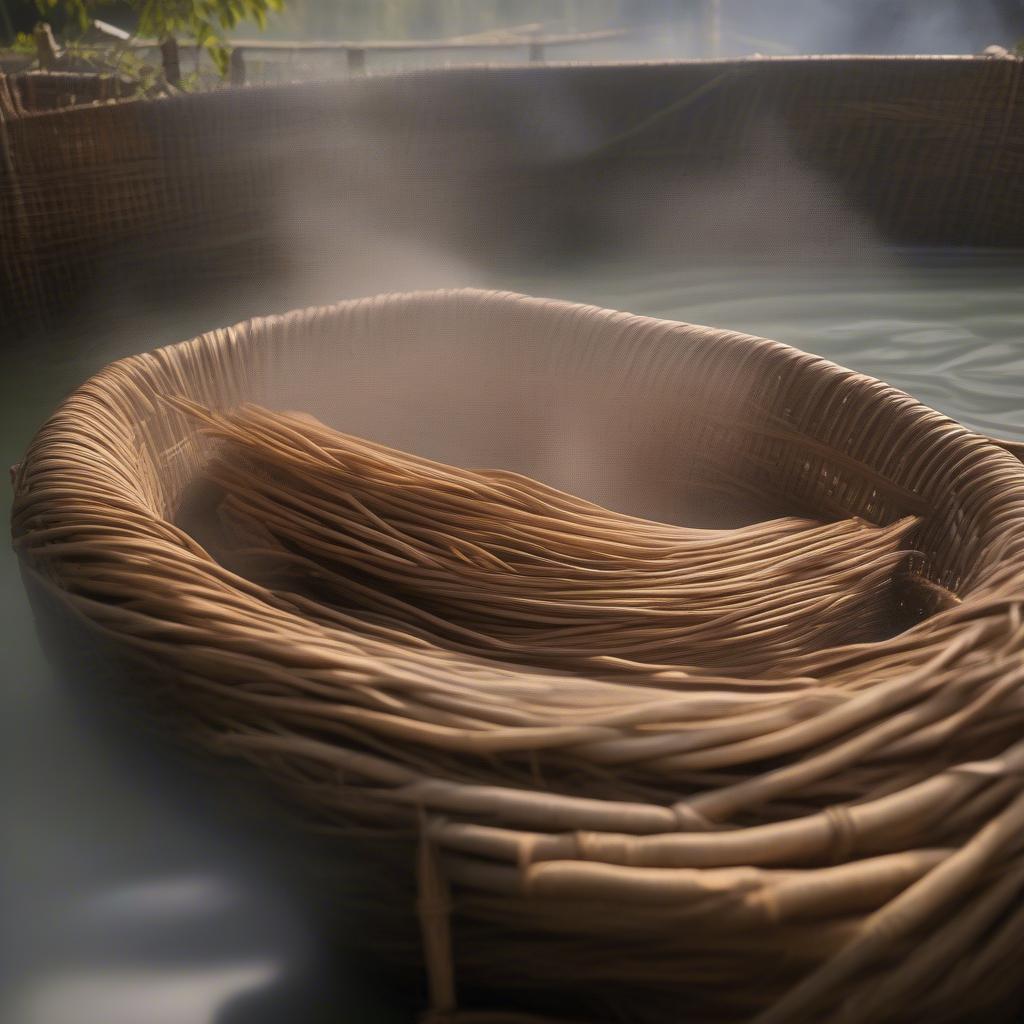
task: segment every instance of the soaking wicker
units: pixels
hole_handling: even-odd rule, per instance
[[[1024,468],[1010,452],[879,382],[776,343],[722,331],[508,294],[465,291],[381,297],[250,322],[113,364],[74,393],[41,430],[16,474],[14,533],[31,586],[119,658],[131,681],[183,715],[192,737],[221,756],[250,761],[319,829],[348,830],[387,881],[375,898],[420,922],[434,1019],[523,1020],[512,1009],[576,1020],[938,1021],[1011,1019],[1023,993],[1017,965],[1024,927]],[[419,649],[347,620],[327,623],[300,594],[267,587],[219,565],[187,530],[216,441],[187,405],[229,410],[244,402],[305,411],[337,429],[458,466],[499,466],[651,519],[694,518],[714,527],[788,514],[886,525],[917,517],[906,543],[915,550],[891,599],[895,634],[807,652],[795,662],[735,674],[694,664],[631,681]]]

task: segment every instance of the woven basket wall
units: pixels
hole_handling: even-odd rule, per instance
[[[1023,995],[1017,967],[1024,930],[1024,467],[1007,451],[879,382],[778,344],[737,334],[506,294],[463,291],[383,297],[254,321],[113,364],[76,391],[42,428],[17,473],[13,528],[28,579],[49,595],[50,613],[75,624],[83,652],[94,640],[120,656],[128,690],[182,715],[195,740],[222,757],[250,761],[315,827],[345,832],[379,882],[370,902],[421,927],[435,1019],[513,1021],[512,1004],[568,1020],[901,1021],[1012,1020]],[[501,465],[606,501],[643,501],[649,514],[677,514],[708,470],[701,453],[731,451],[729,471],[774,506],[885,523],[911,512],[923,518],[912,538],[920,579],[955,593],[956,606],[894,638],[850,648],[835,656],[853,696],[831,738],[776,754],[722,759],[718,773],[659,767],[632,725],[617,725],[616,741],[635,751],[609,775],[566,770],[587,760],[578,735],[502,737],[501,752],[445,753],[366,723],[328,725],[332,711],[273,711],[258,680],[298,686],[302,658],[266,624],[255,629],[189,605],[190,587],[212,571],[210,560],[173,526],[210,450],[194,424],[160,400],[171,393],[226,409],[244,400],[311,412],[332,426],[460,465]],[[93,590],[91,582],[117,572],[144,574],[169,611],[142,619]],[[939,622],[945,639],[915,661],[915,637]],[[222,572],[215,577],[226,609],[245,582]],[[878,666],[908,659],[883,685]],[[919,753],[907,763],[892,760],[907,743]],[[510,1013],[474,1015],[476,1003]]]

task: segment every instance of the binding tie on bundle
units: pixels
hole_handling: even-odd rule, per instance
[[[676,820],[677,831],[684,832],[704,832],[717,831],[719,827],[685,800],[672,805],[670,809],[674,815]]]
[[[840,864],[850,860],[855,849],[858,836],[855,822],[849,808],[841,804],[826,807],[823,813],[831,828],[832,834],[829,849],[831,863]]]

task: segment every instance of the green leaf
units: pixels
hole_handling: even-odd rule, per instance
[[[60,9],[70,20],[76,21],[83,31],[87,29],[96,10],[117,1],[135,11],[139,35],[161,39],[168,35],[191,38],[207,51],[222,76],[229,72],[230,53],[222,33],[251,18],[261,30],[266,29],[268,12],[279,12],[285,7],[285,0],[33,0],[41,16]],[[34,50],[34,39],[20,44]]]
[[[229,71],[230,63],[230,52],[228,48],[220,43],[208,43],[206,47],[207,51],[210,55],[221,77],[226,77]]]

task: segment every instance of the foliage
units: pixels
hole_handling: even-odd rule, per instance
[[[85,70],[102,74],[114,75],[131,82],[136,96],[154,96],[166,91],[167,85],[163,80],[162,69],[146,60],[141,53],[128,46],[93,45],[83,41],[66,43],[63,52],[77,70]],[[35,57],[38,52],[34,36],[29,33],[18,33],[9,51]],[[183,91],[199,91],[209,85],[197,71],[183,77],[178,87]]]
[[[36,45],[33,36],[29,33],[22,32],[16,35],[9,49],[11,52],[30,55],[36,55]]]
[[[127,0],[127,5],[136,16],[138,34],[159,40],[168,36],[181,35],[191,38],[207,50],[222,75],[228,72],[230,50],[222,34],[245,20],[254,20],[261,29],[265,27],[268,14],[282,9],[284,0]],[[56,10],[77,20],[83,31],[113,0],[35,0],[40,11],[45,16]]]
[[[82,42],[69,44],[66,48],[67,55],[75,60],[79,66],[87,65],[97,72],[117,75],[133,81],[136,93],[141,96],[159,94],[165,87],[162,76],[162,70],[148,62],[140,55],[128,47],[91,46]]]

